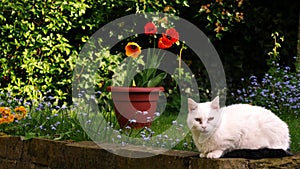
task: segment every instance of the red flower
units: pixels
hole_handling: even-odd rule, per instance
[[[175,28],[169,28],[171,29],[167,29],[166,32],[165,36],[171,41],[173,42],[171,43],[176,43],[179,39],[179,34],[176,30]]]
[[[154,34],[158,33],[157,32],[157,29],[155,24],[153,22],[149,22],[144,26],[144,30],[145,34],[149,35]]]
[[[159,38],[158,44],[158,48],[162,49],[166,49],[171,47],[173,43],[167,36],[163,35],[163,36]]]
[[[165,34],[162,34],[162,36],[159,40],[158,43],[158,47],[162,49],[166,49],[171,47],[174,44],[172,43],[176,43],[179,39],[179,34],[176,30],[175,28],[169,28],[171,29],[167,29]]]

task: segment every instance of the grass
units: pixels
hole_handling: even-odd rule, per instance
[[[290,148],[292,153],[299,152],[300,152],[300,118],[299,116],[284,114],[286,115],[281,115],[280,118],[288,124],[290,132],[291,141]]]

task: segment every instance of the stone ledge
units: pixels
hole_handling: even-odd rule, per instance
[[[83,169],[138,169],[142,168],[149,169],[155,169],[159,168],[170,169],[261,169],[265,168],[282,169],[300,169],[300,154],[289,157],[254,160],[226,158],[218,159],[201,159],[197,157],[198,153],[194,152],[171,150],[164,153],[146,158],[130,158],[116,155],[102,148],[95,143],[86,141],[73,143],[41,139],[33,139],[24,141],[19,137],[0,137],[0,169],[10,169],[12,168],[21,169]],[[141,155],[157,154],[157,150],[148,150],[145,152],[145,147],[131,146],[106,145],[104,146],[129,156],[133,153],[141,153]]]

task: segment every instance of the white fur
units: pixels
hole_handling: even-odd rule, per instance
[[[270,111],[262,107],[245,104],[237,104],[221,108],[219,106],[219,97],[217,96],[212,102],[198,103],[191,99],[188,99],[188,106],[189,112],[187,120],[187,124],[191,130],[194,142],[200,153],[200,157],[213,158],[219,158],[226,152],[236,149],[254,149],[265,148],[282,149],[286,150],[289,148],[290,138],[287,124]],[[220,116],[219,122],[217,116]],[[201,125],[199,119],[201,118]]]

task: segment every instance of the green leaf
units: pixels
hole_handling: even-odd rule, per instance
[[[137,86],[138,86],[142,85],[139,83],[142,82],[142,78],[143,78],[141,74],[142,73],[139,73],[135,75],[134,80]]]
[[[160,74],[155,77],[151,79],[150,79],[147,85],[149,87],[154,87],[159,85],[166,76],[166,73],[162,73]]]

